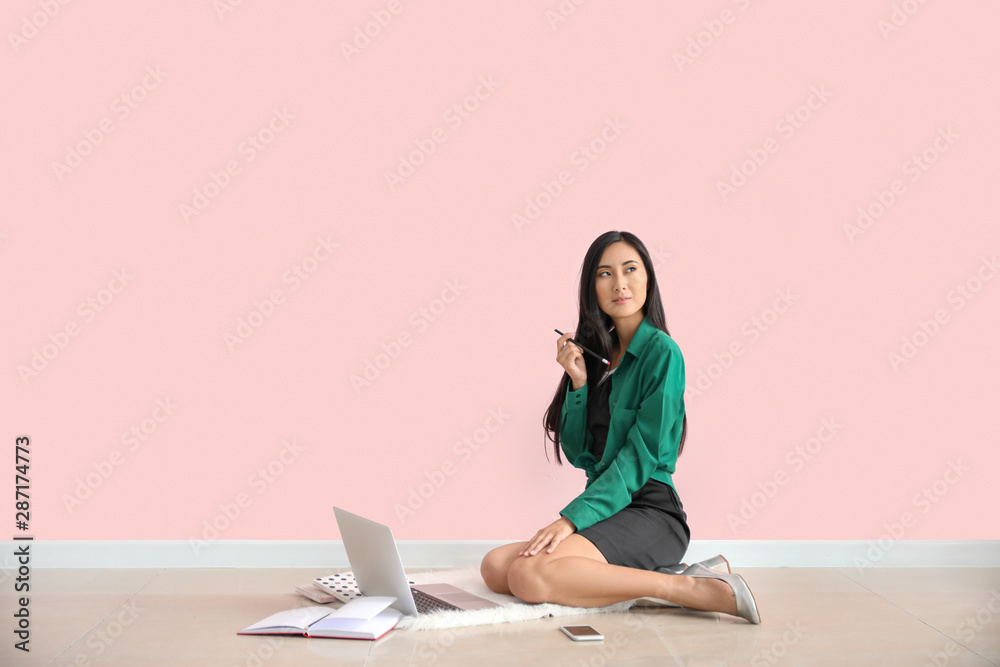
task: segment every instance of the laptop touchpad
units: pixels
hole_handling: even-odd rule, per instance
[[[487,606],[497,606],[493,602],[480,597],[449,584],[422,584],[413,587],[426,593],[443,601],[460,606],[467,607],[472,603],[487,603]]]

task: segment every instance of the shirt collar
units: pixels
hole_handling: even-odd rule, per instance
[[[636,358],[641,356],[645,348],[654,335],[658,330],[649,320],[648,315],[641,322],[627,348],[626,354],[631,355]]]

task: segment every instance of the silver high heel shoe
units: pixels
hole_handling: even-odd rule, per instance
[[[701,566],[707,569],[722,573],[726,573],[728,574],[732,572],[728,560],[720,554],[716,556],[694,564],[681,573],[684,574],[688,570],[697,566]]]
[[[729,562],[721,554],[695,564],[718,572],[731,573],[731,568]],[[689,566],[684,563],[667,566],[656,568],[656,572],[671,574],[685,574],[687,570],[695,565]]]
[[[718,555],[713,557],[689,566],[685,563],[655,568],[655,572],[676,575],[687,575],[692,568],[701,567],[714,571],[727,574],[731,573],[730,565],[727,559],[721,555]],[[646,603],[637,605],[639,606],[674,607],[678,609],[681,605],[662,599],[646,597],[639,599],[640,603]]]
[[[747,584],[739,574],[725,574],[716,572],[696,563],[686,570],[684,574],[688,576],[721,580],[728,584],[734,593],[737,607],[736,616],[744,619],[753,624],[760,624],[760,616],[753,596]]]

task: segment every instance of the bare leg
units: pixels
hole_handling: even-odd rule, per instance
[[[494,550],[490,570],[493,583],[497,583],[497,570],[513,552],[507,572],[507,586],[512,594],[527,602],[551,602],[570,606],[595,607],[643,597],[661,598],[691,608],[737,614],[735,597],[729,585],[722,581],[661,573],[608,564],[598,549],[587,539],[577,534],[568,536],[551,555],[543,552],[531,557],[516,557],[522,544],[510,545]]]
[[[481,564],[481,574],[487,586],[492,590],[499,593],[510,595],[512,594],[508,584],[508,572],[512,563],[519,558],[518,553],[528,542],[519,542],[502,546],[492,550],[485,556]]]

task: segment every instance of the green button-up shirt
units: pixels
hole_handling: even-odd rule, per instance
[[[600,461],[590,452],[593,437],[587,430],[587,399],[589,382],[575,392],[569,384],[562,411],[561,446],[567,460],[574,466],[585,470],[587,477],[586,489],[559,513],[581,530],[615,514],[631,502],[631,495],[651,478],[672,485],[685,410],[684,404],[685,374],[684,361],[679,348],[671,337],[644,319],[636,331],[618,367],[609,380],[613,382],[609,399],[610,419],[605,450]]]

